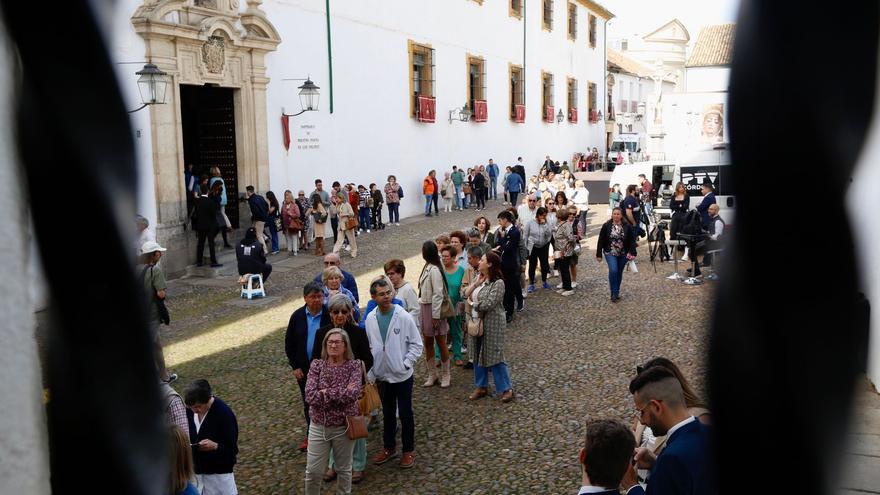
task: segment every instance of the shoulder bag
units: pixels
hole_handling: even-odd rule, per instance
[[[468,334],[472,337],[481,337],[483,334],[483,322],[482,318],[474,318],[468,315],[466,323],[466,329]]]
[[[361,415],[350,416],[346,416],[346,429],[347,437],[352,440],[356,440],[362,438],[367,438],[368,434],[365,413],[361,412]],[[365,385],[362,392],[362,398],[358,400],[359,409],[363,407],[362,401],[366,394],[367,389]],[[365,366],[361,360],[362,374],[362,380],[366,383],[366,375]]]
[[[299,217],[293,216],[295,217],[291,217],[288,230],[292,233],[297,233],[303,230],[304,226],[303,221]]]
[[[358,225],[358,220],[352,216],[350,216],[346,221],[346,230],[353,230],[357,229]]]
[[[378,409],[381,405],[381,400],[378,391],[377,386],[367,380],[367,373],[365,368],[365,364],[361,360],[364,385],[362,395],[358,402],[361,414],[364,416],[368,415],[372,411]]]

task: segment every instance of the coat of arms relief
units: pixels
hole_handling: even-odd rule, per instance
[[[216,36],[212,36],[202,45],[202,53],[205,66],[208,72],[218,74],[223,72],[225,61],[225,42],[224,38]]]

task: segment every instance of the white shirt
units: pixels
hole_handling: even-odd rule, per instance
[[[529,221],[533,220],[535,218],[535,214],[537,207],[534,210],[530,209],[528,204],[520,205],[517,212],[518,214],[518,220],[521,225],[527,225]]]
[[[713,219],[715,226],[715,233],[709,237],[713,240],[717,240],[723,234],[724,228],[724,224],[716,215]]]
[[[691,422],[696,421],[696,418],[693,416],[691,416],[686,419],[682,421],[670,428],[666,435],[666,439],[670,439],[674,433],[674,432]]]
[[[605,492],[613,489],[593,486],[587,485],[582,485],[577,495],[580,495]]]

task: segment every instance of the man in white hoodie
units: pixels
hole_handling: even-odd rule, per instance
[[[380,279],[371,282],[370,293],[378,307],[366,317],[365,326],[374,360],[373,366],[368,373],[368,379],[378,383],[381,393],[384,419],[383,438],[384,448],[372,461],[377,465],[383,464],[397,456],[396,447],[396,426],[395,409],[398,413],[402,425],[401,438],[403,446],[400,464],[400,468],[411,468],[414,464],[414,419],[412,405],[413,379],[413,367],[423,351],[422,336],[413,319],[405,309],[392,303],[394,290],[386,280]]]

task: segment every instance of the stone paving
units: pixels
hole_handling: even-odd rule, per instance
[[[677,362],[700,389],[705,375],[706,317],[702,311],[714,285],[688,286],[664,279],[672,271],[672,263],[658,264],[656,273],[647,259],[647,248],[640,246],[639,273],[625,272],[620,303],[610,303],[606,267],[593,256],[598,228],[608,215],[604,206],[595,204],[590,215],[590,235],[580,262],[576,295],[568,298],[542,289],[525,299],[525,309],[508,328],[506,353],[517,400],[503,405],[495,396],[472,403],[466,399],[473,387],[471,371],[454,368],[451,388],[420,388],[423,371],[419,365],[414,395],[417,465],[411,470],[400,470],[395,463],[367,467],[366,480],[352,489],[357,493],[384,494],[435,493],[490,494],[513,493],[573,493],[580,484],[577,455],[586,419],[609,417],[632,423],[635,414],[627,386],[637,364],[660,354]],[[240,452],[235,473],[241,494],[301,493],[306,455],[295,448],[306,434],[300,396],[283,349],[284,331],[291,312],[302,304],[301,287],[322,268],[319,258],[309,254],[288,258],[284,252],[269,259],[277,266],[268,284],[269,300],[241,304],[233,276],[216,279],[181,279],[170,282],[169,306],[174,324],[163,332],[168,367],[180,374],[179,391],[191,380],[205,377],[238,415]],[[502,208],[498,201],[489,201],[489,210],[446,213],[437,218],[416,217],[404,220],[401,226],[359,236],[359,258],[343,255],[343,267],[357,276],[363,306],[368,296],[368,280],[381,272],[383,262],[396,256],[406,261],[409,281],[415,282],[421,266],[420,243],[441,233],[468,226],[483,213],[492,220]],[[381,447],[381,430],[371,432],[367,451],[370,457]]]

